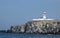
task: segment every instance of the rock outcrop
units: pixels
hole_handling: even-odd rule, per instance
[[[60,21],[54,20],[42,20],[38,21],[30,21],[26,23],[21,25],[11,26],[10,31],[14,33],[60,33]]]

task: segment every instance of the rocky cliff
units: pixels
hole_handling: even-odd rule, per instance
[[[29,21],[26,23],[21,25],[11,26],[10,31],[14,33],[60,33],[60,21],[54,20],[42,20],[38,21]]]

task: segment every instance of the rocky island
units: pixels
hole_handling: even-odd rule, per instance
[[[10,30],[6,32],[19,33],[38,33],[49,34],[47,33],[52,34],[60,34],[60,20],[56,19],[48,19],[46,16],[46,14],[45,11],[42,18],[34,19],[30,20],[32,21],[28,21],[28,22],[21,25],[11,26],[11,28],[9,29]]]

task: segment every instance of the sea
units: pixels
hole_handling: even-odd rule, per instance
[[[0,33],[0,38],[60,38],[60,35],[58,34],[22,34],[10,33]]]

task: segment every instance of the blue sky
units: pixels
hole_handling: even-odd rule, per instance
[[[55,18],[60,19],[60,0],[0,0],[0,30],[3,29],[9,29],[11,25],[15,25],[22,24],[33,19],[34,18],[39,18],[43,15],[41,15],[44,11],[47,12],[47,16],[50,18],[52,18],[57,19]]]

